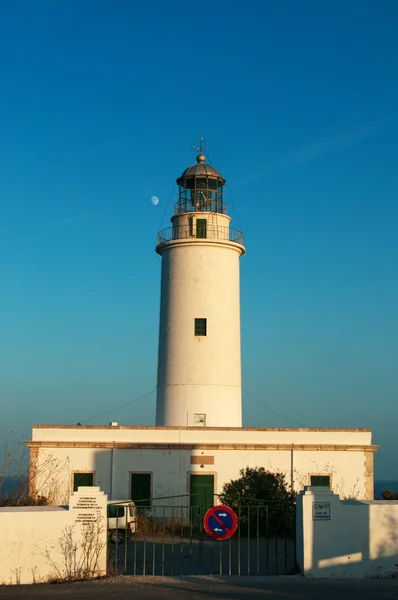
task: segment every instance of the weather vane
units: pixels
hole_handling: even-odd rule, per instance
[[[199,146],[198,146],[194,144],[193,147],[199,154],[203,154],[207,149],[207,147],[204,143],[204,140],[202,135],[200,138]]]

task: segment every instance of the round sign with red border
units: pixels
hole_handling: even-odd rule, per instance
[[[219,540],[225,540],[230,538],[235,532],[238,525],[238,521],[236,513],[229,507],[221,505],[222,506],[214,506],[207,511],[204,517],[204,528],[207,534],[214,539]]]

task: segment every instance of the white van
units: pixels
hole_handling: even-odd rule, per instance
[[[122,543],[126,538],[128,539],[136,530],[137,511],[134,502],[130,500],[113,500],[108,502],[107,510],[108,520],[108,530],[111,543]]]

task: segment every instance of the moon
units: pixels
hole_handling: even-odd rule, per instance
[[[152,204],[156,206],[157,205],[159,204],[159,198],[156,196],[152,196],[151,199],[150,198]]]

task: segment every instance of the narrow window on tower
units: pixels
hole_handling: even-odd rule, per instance
[[[207,334],[207,319],[205,318],[195,318],[195,322],[194,331],[195,336],[206,336]]]

